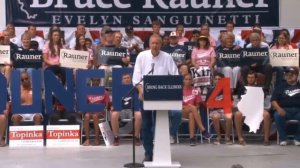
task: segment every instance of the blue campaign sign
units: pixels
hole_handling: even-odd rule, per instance
[[[121,111],[122,109],[122,99],[123,97],[132,96],[133,98],[134,109],[137,110],[139,110],[140,106],[140,102],[138,99],[138,93],[137,89],[134,89],[132,88],[135,87],[131,84],[123,84],[122,82],[122,78],[123,76],[128,74],[132,77],[133,72],[133,68],[113,68],[112,75],[112,80],[113,78],[112,85],[112,105],[115,111]],[[128,93],[132,90],[130,89],[133,89],[132,91],[133,93],[132,94]]]
[[[41,93],[42,88],[41,81],[41,70],[34,70],[36,69],[32,70],[31,82],[32,88],[32,104],[30,105],[22,105],[21,100],[21,84],[20,75],[21,77],[20,71],[16,70],[15,69],[12,73],[11,90],[12,114],[26,114],[41,113],[42,111],[42,91]]]
[[[149,100],[154,101],[160,100],[165,101],[171,100],[169,101],[176,100],[182,100],[183,94],[183,85],[183,77],[178,75],[179,76],[144,76],[144,99],[145,101]]]
[[[117,27],[125,27],[128,23],[136,27],[150,27],[153,20],[160,20],[164,27],[174,27],[178,24],[183,24],[187,27],[198,27],[204,23],[208,23],[214,27],[223,27],[227,20],[232,20],[239,27],[246,27],[251,26],[255,23],[260,23],[264,26],[279,26],[279,0],[216,0],[204,0],[200,1],[194,0],[6,0],[6,22],[15,24],[17,26],[27,27],[29,23],[33,23],[39,26],[49,26],[53,24],[57,24],[64,27],[74,27],[78,24],[84,24],[88,27],[98,27],[104,25],[111,25]]]
[[[65,83],[60,81],[62,81],[63,80],[59,80],[53,72],[54,71],[46,70],[44,72],[45,92],[45,104],[46,112],[48,113],[52,113],[53,111],[53,95],[56,95],[55,96],[65,108],[67,112],[74,112],[74,104],[75,106],[74,97],[74,86],[73,71],[72,69],[68,69],[60,68],[60,72],[55,72],[57,73],[61,73],[61,75],[65,74],[66,80],[65,78],[66,83],[65,86],[61,83]]]
[[[4,114],[3,113],[6,108],[7,96],[8,95],[6,87],[7,85],[7,81],[5,77],[1,72],[0,74],[0,114]]]
[[[77,70],[76,73],[76,87],[77,107],[77,111],[80,112],[100,112],[104,111],[105,104],[91,104],[87,102],[87,96],[90,95],[104,95],[104,87],[102,86],[88,86],[86,81],[92,78],[104,78],[104,70],[96,69],[92,69],[94,70]]]

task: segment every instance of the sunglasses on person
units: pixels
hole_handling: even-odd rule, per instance
[[[22,82],[27,81],[30,79],[27,77],[21,79]]]

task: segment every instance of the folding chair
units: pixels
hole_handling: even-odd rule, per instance
[[[199,126],[195,126],[198,128],[196,128],[195,133],[195,137],[200,137],[200,143],[203,144],[203,138],[202,133],[201,133],[199,128],[198,127]],[[180,143],[179,138],[179,136],[189,137],[189,133],[185,134],[187,133],[179,133],[179,131],[176,135],[176,140],[178,145]],[[189,119],[185,118],[182,118],[180,126],[184,123],[187,123],[188,125]]]
[[[210,110],[207,106],[207,129],[208,133],[214,136],[215,135],[217,134],[213,134],[211,131],[211,127],[213,124],[214,123],[210,122],[212,119],[209,114],[210,114]],[[234,140],[235,136],[234,135],[234,124],[232,119],[232,123],[231,126],[232,124],[231,130],[232,134],[231,132],[232,136],[231,134],[232,138],[232,141],[233,145],[235,141]],[[225,121],[225,118],[221,118],[220,121],[221,122]],[[209,144],[210,142],[210,140],[212,139],[208,139]],[[220,134],[223,135],[225,134]]]
[[[296,120],[287,120],[286,122],[286,126],[293,125],[295,125],[300,126],[300,121]],[[277,144],[281,143],[279,141],[279,133],[277,130]],[[289,134],[288,133],[287,138],[294,138],[294,135]]]

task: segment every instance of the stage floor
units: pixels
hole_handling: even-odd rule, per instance
[[[299,159],[300,153],[300,147],[296,147],[293,145],[283,147],[273,144],[270,146],[264,146],[260,144],[247,144],[246,146],[234,145],[216,145],[204,143],[191,148],[186,141],[180,144],[171,145],[172,155],[172,160],[180,162],[183,168],[230,168],[234,164],[239,164],[246,168],[300,168],[300,163]],[[132,147],[129,140],[121,141],[121,145],[117,147],[105,147],[103,142],[101,146],[96,146],[68,148],[49,148],[45,147],[41,148],[12,148],[6,147],[0,148],[0,165],[4,168],[121,168],[124,164],[132,161],[131,151]],[[143,158],[143,147],[141,146],[136,148],[137,162],[141,162]]]

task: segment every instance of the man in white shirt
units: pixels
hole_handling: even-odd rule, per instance
[[[8,33],[10,38],[10,42],[14,43],[15,44],[19,47],[20,47],[22,46],[21,39],[20,37],[16,36],[15,30],[15,26],[13,24],[9,23],[8,25],[7,23],[6,30]]]
[[[45,43],[43,38],[39,36],[37,36],[36,26],[32,24],[28,26],[28,33],[29,33],[31,37],[31,41],[35,41],[38,42],[38,48],[39,50],[43,50],[44,44]]]
[[[149,43],[150,41],[150,50],[142,51],[137,57],[134,70],[133,77],[133,83],[134,85],[138,84],[137,86],[139,93],[139,99],[143,101],[143,81],[139,85],[138,83],[142,79],[144,75],[147,75],[149,71],[153,70],[152,75],[178,75],[178,70],[176,65],[171,56],[165,52],[161,51],[162,41],[161,37],[157,34],[153,34],[150,38]],[[152,161],[153,153],[153,149],[154,127],[154,120],[155,112],[145,111],[142,108],[142,126],[143,144],[145,151],[145,157],[144,161]]]

